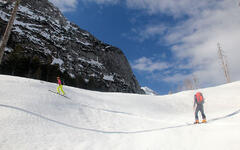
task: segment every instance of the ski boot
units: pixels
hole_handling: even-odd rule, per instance
[[[205,118],[204,120],[203,118],[202,123],[206,123],[207,122]]]
[[[199,120],[197,120],[193,123],[195,124],[199,124]]]

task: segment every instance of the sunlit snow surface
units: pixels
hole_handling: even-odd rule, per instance
[[[64,86],[63,88],[66,94],[69,99],[51,92],[49,90],[56,91],[57,84],[50,83],[37,80],[0,75],[0,149],[3,150],[110,150],[213,150],[240,150],[240,145],[239,141],[240,137],[240,82],[236,82],[220,86],[200,90],[206,98],[205,109],[208,121],[208,124],[191,125],[194,120],[193,109],[193,96],[196,91],[187,91],[176,94],[163,96],[152,96],[132,94],[96,92]]]

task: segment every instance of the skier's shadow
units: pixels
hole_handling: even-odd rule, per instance
[[[127,132],[121,131],[106,131],[94,129],[91,129],[79,127],[62,122],[48,118],[39,114],[33,112],[17,107],[8,105],[0,104],[0,107],[11,109],[13,109],[19,111],[24,112],[48,121],[58,124],[63,126],[80,130],[83,130],[88,131],[101,133],[108,134],[133,134],[142,133],[158,131],[169,129],[184,127],[194,125],[192,124],[185,124],[174,126],[165,127],[161,128],[145,130],[133,131],[125,131]],[[211,119],[207,122],[211,122],[216,121],[222,119],[228,118],[240,113],[240,109],[232,113],[225,116]]]

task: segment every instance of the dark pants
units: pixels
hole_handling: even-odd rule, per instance
[[[198,104],[195,111],[195,119],[198,120],[198,115],[199,111],[200,111],[202,115],[202,119],[206,119],[206,117],[204,113],[204,109],[202,104],[198,105],[200,104]]]

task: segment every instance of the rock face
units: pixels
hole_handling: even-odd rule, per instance
[[[145,93],[141,89],[123,52],[119,49],[113,46],[101,42],[88,32],[79,28],[78,26],[68,21],[56,7],[47,0],[22,0],[14,24],[5,52],[0,70],[1,73],[22,76],[44,80],[52,82],[56,82],[56,76],[60,76],[64,80],[65,84],[77,87],[101,91],[136,93]],[[0,0],[0,38],[2,38],[14,4]]]

